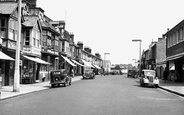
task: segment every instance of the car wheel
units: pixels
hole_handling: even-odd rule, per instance
[[[64,87],[68,86],[67,85],[67,82],[65,80]]]
[[[53,89],[55,85],[53,84],[51,84],[51,86]]]
[[[158,88],[158,84],[157,85],[156,83],[155,88]]]

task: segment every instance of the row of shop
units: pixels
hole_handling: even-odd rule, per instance
[[[143,52],[142,58],[141,62],[142,60],[141,68],[151,69],[156,70],[157,76],[161,79],[167,80],[175,82],[184,82],[184,20],[183,20],[171,29],[166,32],[162,37],[163,38],[158,38],[158,42],[152,42],[152,43],[149,47],[149,49]]]
[[[48,62],[37,57],[33,57],[25,55],[21,55],[20,68],[20,83],[23,84],[35,83],[37,81],[46,81],[50,80],[49,76],[49,72],[52,70],[56,70],[55,69],[52,64]],[[4,53],[0,51],[0,56],[1,54],[0,61],[0,78],[1,86],[12,85],[13,85],[14,75],[15,60],[9,56]],[[84,60],[81,60],[81,62],[79,62],[73,59],[70,59],[64,56],[61,56],[63,60],[64,67],[67,71],[69,75],[70,70],[71,66],[74,70],[75,75],[82,75],[84,72],[86,68],[90,68],[95,69],[96,74],[99,74],[101,68],[97,65],[91,63]],[[58,59],[57,57],[56,59]]]

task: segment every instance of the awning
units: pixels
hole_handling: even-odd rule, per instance
[[[76,61],[72,59],[73,62],[78,65],[83,66],[85,66]]]
[[[72,62],[66,57],[61,55],[65,60],[66,61],[72,66],[77,66]]]
[[[179,55],[181,56],[176,56],[172,57],[174,56],[170,57],[167,57],[166,61],[169,61],[177,59],[183,57],[184,55]]]
[[[82,59],[82,61],[84,64],[84,66],[91,67],[95,68],[94,67],[91,63],[92,62],[88,62]]]
[[[42,60],[39,58],[32,57],[26,56],[24,55],[23,57],[29,60],[33,61],[37,63],[49,65],[50,65],[52,64],[47,62],[43,60]]]
[[[0,59],[3,60],[10,60],[14,61],[15,60],[1,51],[0,52]]]
[[[98,69],[102,69],[97,65],[93,64],[94,67]]]

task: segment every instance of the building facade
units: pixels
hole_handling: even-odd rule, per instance
[[[166,67],[166,38],[162,37],[163,38],[158,38],[158,41],[156,45],[157,46],[156,49],[156,72],[159,79],[165,79],[163,77],[163,73]]]
[[[166,68],[167,76],[167,80],[169,80],[177,82],[183,82],[184,80],[184,60],[183,62],[184,58],[184,20],[183,20],[174,27],[166,32],[165,36],[166,38],[166,64],[167,62]],[[173,67],[174,65],[174,69],[170,69]]]

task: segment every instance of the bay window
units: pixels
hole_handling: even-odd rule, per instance
[[[0,21],[0,38],[5,38],[6,36],[6,19],[5,18],[1,18]]]

